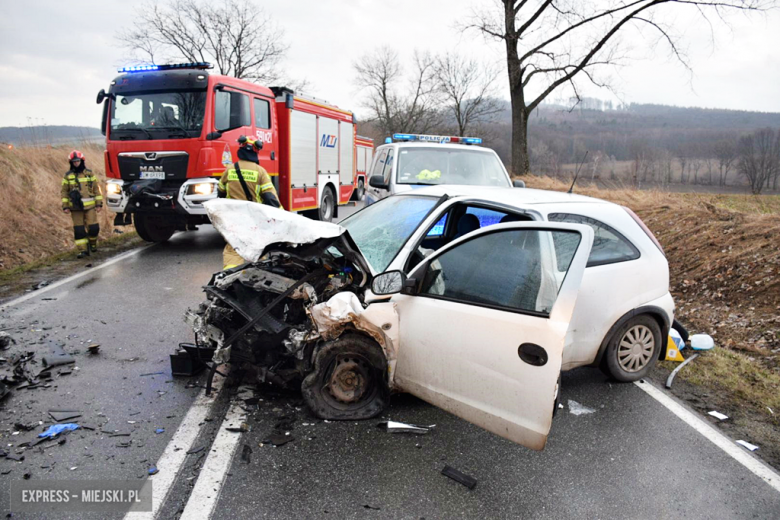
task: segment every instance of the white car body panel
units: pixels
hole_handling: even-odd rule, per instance
[[[565,340],[579,291],[579,287],[593,240],[593,232],[589,227],[575,224],[543,223],[505,223],[469,234],[443,247],[411,273],[411,277],[422,277],[426,265],[460,244],[485,234],[522,229],[567,230],[579,232],[582,237],[549,317],[497,309],[475,304],[444,300],[422,295],[394,295],[391,300],[396,306],[399,315],[400,339],[394,380],[396,387],[507,439],[536,450],[544,448],[551,424]],[[520,359],[518,349],[525,342],[541,346],[547,353],[549,359],[541,366],[534,366]],[[542,251],[549,244],[539,244]]]

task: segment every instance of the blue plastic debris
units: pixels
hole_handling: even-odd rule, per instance
[[[155,430],[156,435],[157,434],[164,433],[164,428],[159,428]]]
[[[44,432],[38,435],[39,438],[53,438],[65,431],[73,431],[80,428],[79,424],[71,423],[65,423],[61,424],[56,424],[52,425]]]
[[[148,473],[150,475],[154,475],[158,473],[159,472],[158,468],[155,467],[157,466],[151,466],[153,467],[149,468]]]

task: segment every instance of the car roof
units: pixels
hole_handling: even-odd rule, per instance
[[[440,197],[446,194],[451,197],[463,197],[484,199],[514,206],[550,204],[573,203],[610,204],[610,202],[587,196],[556,191],[522,188],[454,185],[437,185],[418,188],[400,195],[423,195]]]

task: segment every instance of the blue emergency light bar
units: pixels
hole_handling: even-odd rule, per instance
[[[149,65],[129,66],[118,69],[118,73],[130,73],[154,71],[170,70],[191,68],[200,69],[208,69],[212,68],[212,64],[205,62],[193,62],[189,63],[174,64],[158,65]]]
[[[443,143],[448,143],[477,144],[482,144],[482,138],[470,137],[444,136],[417,134],[405,134],[397,133],[392,135],[392,139],[398,141],[411,141]]]

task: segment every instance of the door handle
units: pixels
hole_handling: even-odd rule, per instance
[[[545,349],[537,344],[529,343],[523,343],[518,348],[518,354],[521,360],[533,366],[544,366],[548,360],[548,355]]]

